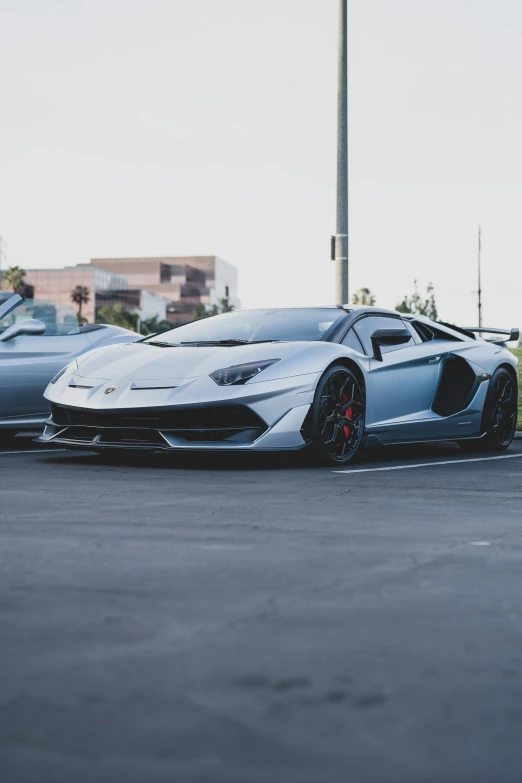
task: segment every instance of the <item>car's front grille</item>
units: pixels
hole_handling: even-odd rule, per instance
[[[189,442],[205,442],[228,441],[244,442],[256,440],[267,428],[266,423],[246,405],[235,405],[193,406],[182,408],[158,409],[159,408],[103,411],[66,407],[52,404],[52,419],[54,424],[68,428],[59,435],[59,439],[81,440],[90,441],[99,435],[98,441],[99,445],[116,444],[122,445],[129,444],[161,445],[165,447],[167,443],[160,433],[169,434]]]
[[[128,429],[108,429],[103,431],[98,443],[103,444],[115,444],[128,445],[132,444],[139,445],[154,445],[165,446],[166,442],[159,433],[153,430],[146,430],[140,429],[136,430]]]
[[[84,427],[72,427],[65,430],[60,430],[60,437],[66,437],[72,440],[79,442],[86,443],[90,443],[94,438],[97,434],[97,430]]]

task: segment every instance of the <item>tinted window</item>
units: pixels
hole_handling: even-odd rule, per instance
[[[360,353],[364,353],[364,351],[361,342],[358,337],[354,331],[352,327],[343,340],[342,344]]]
[[[421,337],[423,341],[445,340],[446,341],[458,341],[459,338],[436,328],[432,323],[428,324],[418,321],[413,321],[412,325]]]
[[[258,340],[309,341],[321,340],[336,322],[345,317],[345,313],[337,308],[319,308],[299,309],[286,309],[256,310],[232,312],[206,318],[181,326],[161,334],[161,340],[175,344],[189,342],[231,340],[241,340],[254,341]]]
[[[371,342],[371,335],[378,329],[400,329],[405,328],[401,318],[370,316],[357,321],[354,328],[362,343],[366,354],[372,357],[373,353],[373,348]],[[382,355],[383,354],[409,347],[415,343],[412,337],[409,342],[394,346],[381,346]]]

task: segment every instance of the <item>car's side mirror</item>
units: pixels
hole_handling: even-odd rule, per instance
[[[15,338],[16,337],[22,335],[34,336],[43,334],[46,330],[46,325],[41,320],[35,319],[27,319],[14,324],[0,334],[0,342],[5,342]]]
[[[408,343],[412,338],[410,332],[404,328],[384,328],[382,329],[377,329],[371,336],[371,340],[374,353],[374,358],[379,361],[382,361],[382,357],[381,346],[390,346]]]

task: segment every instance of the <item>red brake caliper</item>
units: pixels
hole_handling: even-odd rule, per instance
[[[353,413],[351,405],[345,412],[345,417],[346,423],[344,423],[343,427],[345,435],[345,438],[348,438],[351,430],[351,426],[346,422],[351,422],[353,418]],[[348,400],[347,396],[343,394],[342,400],[342,404],[345,404]],[[336,445],[340,445],[337,442]]]
[[[353,413],[351,405],[346,411],[345,416],[346,420],[351,422],[353,418]],[[352,427],[348,424],[344,424],[344,430],[346,438],[348,438]],[[347,397],[343,394],[343,404],[347,402]]]

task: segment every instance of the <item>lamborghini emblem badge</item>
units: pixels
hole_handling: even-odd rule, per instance
[[[105,394],[109,394],[115,391],[118,388],[115,386],[110,386],[105,390]]]

